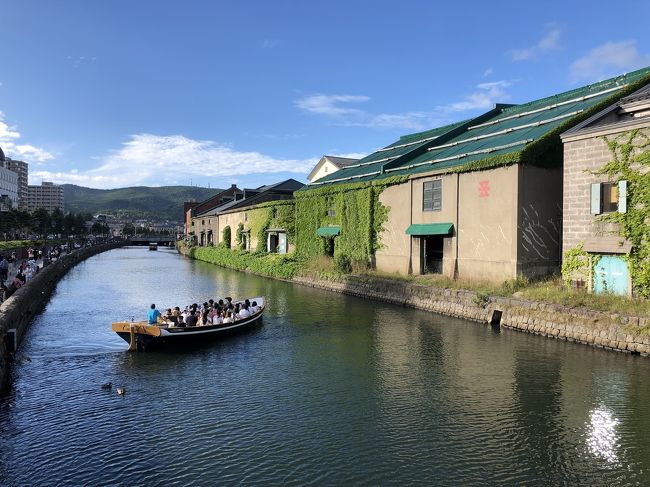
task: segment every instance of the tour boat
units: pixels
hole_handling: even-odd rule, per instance
[[[249,298],[250,303],[255,301],[260,309],[249,317],[230,323],[189,327],[177,327],[170,324],[160,323],[156,325],[149,325],[147,321],[133,322],[114,322],[111,329],[129,344],[129,350],[136,351],[143,351],[161,348],[169,348],[200,344],[251,329],[260,323],[265,307],[265,301],[264,297]]]
[[[154,251],[158,249],[158,244],[156,243],[149,243],[149,250],[150,250]]]

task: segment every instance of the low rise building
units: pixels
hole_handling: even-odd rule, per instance
[[[244,192],[233,183],[229,189],[218,191],[215,195],[201,202],[184,202],[184,208],[185,236],[194,243],[198,243],[198,236],[199,232],[195,226],[197,221],[196,216],[207,212],[219,206],[236,200],[244,198]]]
[[[334,156],[324,155],[312,170],[307,177],[308,181],[313,182],[331,174],[345,167],[347,167],[357,162],[358,159],[349,158]]]
[[[293,193],[305,185],[293,179],[289,179],[281,182],[252,189],[244,189],[242,198],[224,204],[194,217],[194,227],[197,234],[197,243],[203,246],[220,245],[224,240],[224,231],[227,227],[230,234],[230,246],[248,250],[256,250],[279,253],[288,253],[294,249],[293,238],[294,234]]]
[[[630,295],[634,292],[646,296],[650,295],[650,201],[648,197],[650,184],[650,84],[634,92],[562,134],[564,154],[563,192],[564,196],[562,245],[564,260],[563,271],[565,280],[575,287],[584,287],[597,293],[610,293]]]
[[[473,119],[406,136],[351,165],[311,183],[296,194],[296,245],[301,254],[314,256],[324,253],[399,274],[441,274],[448,277],[501,282],[521,276],[532,278],[557,271],[561,257],[562,193],[562,142],[559,135],[622,97],[631,93],[650,80],[650,67],[635,72],[520,105],[499,104],[493,109]]]

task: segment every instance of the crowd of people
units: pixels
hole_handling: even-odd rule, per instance
[[[26,251],[23,249],[19,251],[20,257],[15,250],[6,254],[0,255],[0,302],[4,302],[8,298],[18,289],[30,280],[45,266],[57,260],[64,254],[73,249],[66,244],[61,245],[53,245],[42,249],[28,248]],[[73,248],[78,248],[77,244]]]
[[[182,310],[178,307],[170,308],[163,314],[152,304],[148,313],[148,323],[151,325],[158,325],[172,327],[186,327],[205,326],[232,323],[238,320],[247,318],[256,313],[261,309],[256,301],[251,302],[247,299],[242,302],[233,303],[231,297],[226,297],[224,302],[223,298],[216,301],[212,299],[200,305],[196,303],[187,306]]]
[[[30,248],[28,251],[27,259],[20,261],[17,257],[15,251],[8,255],[2,255],[0,259],[0,299],[2,302],[12,295],[18,289],[35,276],[40,270],[37,260],[42,258],[42,251],[38,251]]]

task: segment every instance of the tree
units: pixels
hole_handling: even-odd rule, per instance
[[[125,235],[135,235],[136,231],[136,230],[135,226],[131,223],[126,223],[128,224],[125,224],[122,230],[122,234]]]
[[[32,230],[41,236],[42,239],[46,239],[49,233],[51,227],[52,219],[50,213],[44,208],[37,208],[31,216],[32,225],[31,226]]]

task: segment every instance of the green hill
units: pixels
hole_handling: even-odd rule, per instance
[[[183,202],[188,201],[202,201],[221,191],[221,189],[186,186],[148,187],[145,186],[103,190],[84,187],[68,184],[63,184],[65,212],[77,213],[83,211],[94,214],[101,213],[109,214],[123,218],[144,218],[160,220],[183,221]]]

